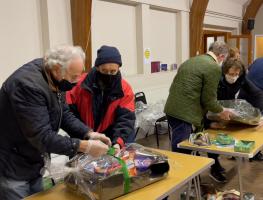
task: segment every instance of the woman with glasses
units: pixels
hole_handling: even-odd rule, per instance
[[[118,151],[123,147],[126,142],[131,142],[134,137],[135,110],[134,95],[131,87],[122,77],[119,69],[122,65],[121,56],[117,48],[109,46],[102,46],[97,52],[97,57],[95,63],[95,65],[88,74],[83,74],[82,78],[73,89],[66,94],[66,99],[72,110],[78,118],[80,118],[86,125],[92,129],[92,133],[89,135],[94,135],[94,138],[104,134],[109,137],[111,140],[114,147]],[[103,134],[97,134],[102,132]]]

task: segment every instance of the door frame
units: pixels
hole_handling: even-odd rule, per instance
[[[216,37],[220,36],[224,36],[225,40],[225,42],[227,42],[228,34],[228,32],[221,31],[211,30],[203,30],[202,41],[201,50],[201,54],[207,53],[206,52],[207,46],[205,45],[207,45],[206,41],[207,37],[212,37],[212,36]]]
[[[210,36],[210,37],[212,36],[216,37],[219,36],[223,36],[225,37],[225,41],[226,43],[231,39],[236,39],[236,46],[239,50],[240,48],[240,39],[245,38],[248,40],[248,53],[247,58],[248,64],[249,66],[252,62],[252,54],[253,56],[252,47],[252,35],[250,34],[234,35],[233,36],[231,32],[222,31],[212,30],[203,30],[202,41],[201,50],[203,51],[200,53],[206,53],[206,38]]]
[[[237,48],[240,49],[240,39],[244,38],[247,39],[248,39],[248,56],[247,54],[248,67],[251,63],[252,65],[252,53],[253,55],[252,48],[252,35],[250,34],[234,35],[233,35],[230,33],[228,33],[227,40],[232,39],[236,39]]]

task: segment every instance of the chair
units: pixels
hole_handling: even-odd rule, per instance
[[[144,92],[138,92],[136,93],[135,94],[135,103],[140,101],[144,103],[145,104],[147,104],[146,97]]]
[[[169,140],[171,141],[170,127],[167,119],[165,115],[164,116],[157,119],[154,124],[154,133],[156,136],[157,147],[159,147],[159,139],[158,124],[163,122],[167,122],[168,132]],[[140,101],[144,103],[144,104],[148,104],[147,103],[146,97],[144,92],[139,92],[135,93],[135,104]],[[140,127],[138,127],[135,134],[135,138],[133,139],[135,139],[139,131]],[[148,132],[147,131],[146,137],[148,136]]]

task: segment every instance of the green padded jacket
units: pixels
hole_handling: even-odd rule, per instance
[[[203,118],[205,114],[209,111],[216,113],[223,111],[223,107],[218,104],[217,99],[217,89],[218,85],[221,75],[221,69],[217,63],[212,56],[206,54],[191,58],[183,63],[178,70],[177,74],[174,79],[172,83],[169,91],[169,95],[165,105],[164,112],[168,115],[175,118],[185,121],[194,125],[197,127],[201,127]]]

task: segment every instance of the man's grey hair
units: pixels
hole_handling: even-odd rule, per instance
[[[49,67],[50,68],[54,67],[53,66],[58,64],[62,66],[63,69],[66,69],[72,60],[76,58],[80,58],[83,59],[83,63],[85,59],[85,54],[80,46],[61,45],[50,49],[45,53],[44,59],[45,65]]]
[[[212,51],[216,56],[223,55],[224,55],[226,58],[229,52],[229,48],[227,44],[225,42],[221,41],[217,41],[213,43],[212,43],[209,48],[209,51]]]

